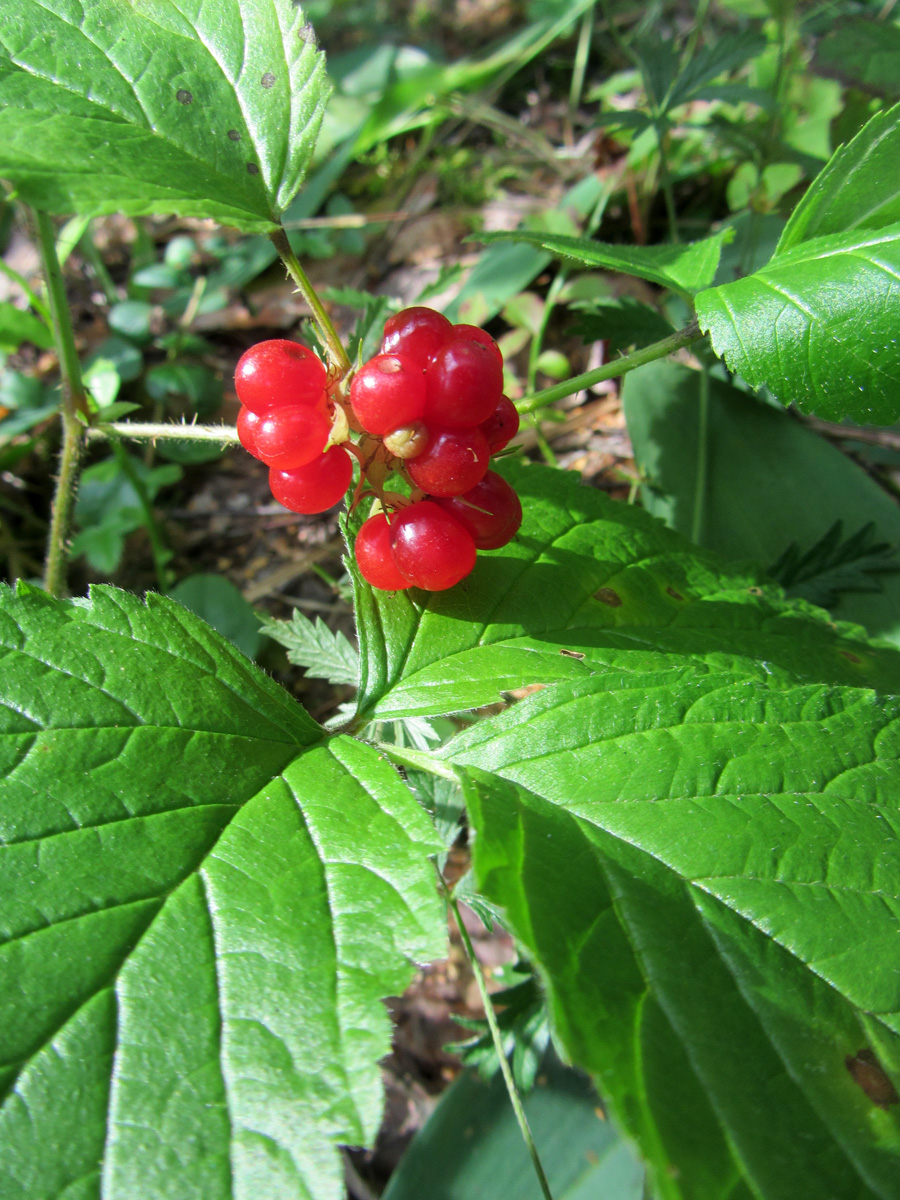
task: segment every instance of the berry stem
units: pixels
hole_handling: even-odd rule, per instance
[[[288,273],[296,284],[300,293],[310,308],[313,316],[326,345],[329,358],[333,364],[339,367],[342,376],[351,369],[351,364],[340,338],[310,281],[303,270],[291,246],[285,230],[280,226],[269,235]]]
[[[62,596],[66,589],[67,565],[67,542],[73,514],[85,437],[85,421],[90,411],[84,387],[62,272],[56,250],[54,224],[47,213],[34,209],[34,217],[61,375],[62,408],[61,415],[63,434],[59,470],[52,505],[44,582],[45,589],[53,596]]]
[[[526,397],[515,405],[521,414],[530,413],[600,382],[620,376],[644,364],[664,357],[704,337],[695,318],[682,329],[659,341],[596,369],[579,375]]]
[[[154,442],[158,440],[169,440],[211,442],[224,446],[240,444],[237,432],[234,426],[145,422],[106,422],[93,426],[87,432],[88,440],[103,439],[119,439]]]

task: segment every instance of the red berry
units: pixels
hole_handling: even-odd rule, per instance
[[[357,535],[355,545],[355,556],[361,573],[368,583],[377,588],[390,591],[404,590],[412,585],[401,573],[394,560],[391,548],[390,527],[387,519],[382,512],[365,521]]]
[[[262,419],[259,415],[242,406],[239,411],[236,423],[236,428],[239,440],[244,449],[256,458],[260,457],[256,442],[256,432]]]
[[[494,412],[480,427],[486,438],[492,454],[506,447],[519,430],[520,421],[518,411],[512,401],[507,396],[502,396]]]
[[[306,465],[318,456],[322,455],[331,429],[331,422],[324,404],[317,406],[295,406],[278,408],[262,417],[254,431],[258,457],[269,466],[282,470],[289,470]]]
[[[394,560],[401,574],[414,585],[430,591],[439,591],[452,587],[470,573],[476,561],[476,549],[472,537],[462,524],[435,503],[425,500],[408,506],[395,516],[391,525],[391,545]]]
[[[276,407],[318,404],[322,400],[326,385],[326,367],[307,347],[285,339],[273,339],[252,345],[239,359],[235,374],[235,387],[242,404],[255,413],[263,414]]]
[[[521,503],[514,489],[496,472],[488,471],[483,480],[462,495],[435,500],[443,509],[455,517],[471,534],[478,550],[490,550],[499,548],[507,544],[519,529],[523,516]]]
[[[367,362],[354,376],[350,390],[350,399],[354,412],[365,430],[381,436],[403,426],[411,425],[422,417],[425,409],[426,387],[424,371],[414,358],[404,354],[379,354]]]
[[[453,340],[474,340],[486,345],[494,354],[502,367],[503,359],[501,350],[494,339],[482,328],[469,324],[454,324],[453,329]]]
[[[285,507],[295,512],[309,514],[322,512],[336,504],[344,495],[351,483],[353,472],[353,464],[350,455],[340,446],[334,446],[304,466],[288,470],[270,468],[269,482],[274,498]]]
[[[426,372],[427,394],[425,422],[452,428],[470,428],[480,424],[492,415],[502,395],[503,383],[502,366],[494,352],[481,342],[468,339],[459,339],[445,344],[433,357]]]
[[[433,496],[449,497],[458,495],[471,489],[483,478],[488,469],[490,457],[489,445],[479,428],[461,430],[453,429],[433,429],[425,450],[407,464],[407,472],[415,486]]]
[[[405,309],[388,319],[384,327],[384,335],[381,347],[382,352],[400,353],[411,356],[424,368],[433,354],[453,336],[453,327],[447,318],[434,310],[420,306]]]

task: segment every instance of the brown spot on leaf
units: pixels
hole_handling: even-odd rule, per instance
[[[762,588],[757,586],[752,586],[747,589],[748,594],[754,596],[762,596],[763,592]]]
[[[254,176],[259,174],[259,166],[254,162],[247,162],[247,173]]]
[[[618,607],[622,605],[623,601],[617,592],[610,588],[601,588],[593,594],[595,599],[611,607]]]
[[[849,661],[858,664],[863,660],[856,655],[846,650],[839,650],[839,654]]]
[[[266,89],[270,89],[276,84],[276,76],[271,72],[267,72],[262,75],[260,82],[262,87]]]
[[[559,653],[563,656],[579,660],[583,660],[585,656],[584,652],[579,652],[567,649],[561,649]]]
[[[684,600],[684,596],[672,587],[670,586],[666,588],[666,593],[671,597],[679,601]]]
[[[234,129],[230,129],[227,133],[227,137],[231,140],[235,142],[240,141],[242,135],[238,130]]]
[[[176,100],[183,105],[190,105],[194,99],[193,93],[186,89],[179,89],[176,94]]]
[[[845,1059],[845,1065],[853,1080],[876,1106],[885,1109],[900,1102],[900,1098],[892,1082],[883,1069],[872,1051],[866,1047],[858,1051],[856,1055],[848,1055]]]

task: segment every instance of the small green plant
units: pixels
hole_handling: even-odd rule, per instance
[[[508,925],[541,982],[522,987],[501,1028],[484,992],[490,1031],[523,1128],[528,1128],[506,1053],[518,1020],[532,1043],[515,1065],[528,1083],[547,1038],[592,1076],[618,1128],[640,1154],[648,1193],[666,1200],[900,1198],[900,827],[900,651],[776,584],[764,569],[709,550],[710,445],[755,389],[818,417],[889,423],[900,419],[900,106],[880,110],[824,165],[789,216],[770,255],[742,277],[716,281],[734,231],[726,227],[688,243],[627,244],[544,229],[478,235],[495,256],[524,248],[530,261],[618,271],[662,288],[671,320],[649,340],[618,337],[627,354],[534,391],[548,311],[533,325],[531,375],[516,408],[526,417],[599,382],[626,375],[626,410],[651,370],[665,402],[688,400],[693,424],[689,510],[661,520],[582,485],[569,473],[507,455],[494,466],[523,507],[521,530],[444,591],[371,587],[353,552],[365,514],[357,505],[343,517],[359,650],[300,619],[266,627],[299,661],[356,690],[354,703],[325,728],[237,648],[173,598],[96,586],[85,599],[66,595],[68,538],[87,438],[110,441],[127,476],[125,441],[235,445],[233,428],[121,419],[89,401],[59,269],[53,214],[166,213],[211,219],[251,234],[281,259],[309,305],[322,350],[311,408],[333,415],[328,388],[352,396],[352,361],[281,224],[309,166],[329,89],[314,32],[292,0],[222,0],[213,8],[111,0],[73,10],[67,0],[23,0],[0,20],[0,174],[34,215],[62,378],[62,452],[44,589],[23,583],[0,594],[3,784],[0,793],[0,1196],[14,1200],[58,1197],[337,1200],[344,1186],[336,1145],[371,1145],[383,1108],[378,1065],[390,1042],[382,998],[402,992],[417,965],[446,953],[446,905],[458,906],[435,871],[465,809],[474,861],[464,894]],[[657,80],[648,128],[658,153],[669,154],[676,110],[742,58],[690,56],[642,65],[645,81]],[[883,567],[883,547],[860,534],[781,559],[792,583],[818,563],[830,580]],[[646,490],[678,501],[681,491],[645,465]],[[119,335],[145,328],[132,308],[115,314]],[[164,478],[130,464],[148,498]],[[603,320],[604,305],[593,295],[582,321]],[[457,715],[499,703],[496,714],[473,721]],[[387,315],[373,306],[360,345]],[[87,477],[83,505],[110,480]],[[597,227],[603,208],[593,192],[587,229]],[[691,346],[690,364],[661,361]],[[552,1192],[532,1146],[542,1193]]]

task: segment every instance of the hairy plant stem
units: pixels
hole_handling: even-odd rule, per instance
[[[84,418],[89,417],[89,408],[83,382],[61,270],[55,247],[55,229],[48,214],[36,209],[34,215],[56,347],[60,365],[62,402],[61,415],[63,433],[59,472],[53,499],[44,578],[45,589],[53,596],[62,596],[66,589],[67,561],[67,543],[77,489],[85,437]]]
[[[351,369],[351,364],[340,338],[311,283],[302,268],[290,244],[285,230],[280,227],[270,233],[270,239],[278,252],[288,273],[297,285],[299,291],[310,308],[315,322],[318,327],[327,348],[329,359],[338,368],[343,376]]]
[[[517,1086],[507,1057],[493,1004],[471,941],[460,912],[458,903],[449,891],[442,875],[438,872],[439,880],[455,919],[466,955],[470,963],[483,1005],[500,1067],[511,1103],[545,1200],[553,1200],[552,1193],[538,1153]]]
[[[620,376],[638,367],[666,356],[704,337],[696,320],[692,320],[686,327],[663,339],[603,366],[576,376],[568,380],[535,393],[518,402],[516,406],[520,414],[528,414],[584,389],[591,387],[600,382]]]
[[[211,442],[224,446],[240,444],[236,428],[232,426],[145,422],[147,423],[123,421],[96,424],[86,432],[89,440],[118,438],[128,440],[154,442],[158,440],[169,440]]]

